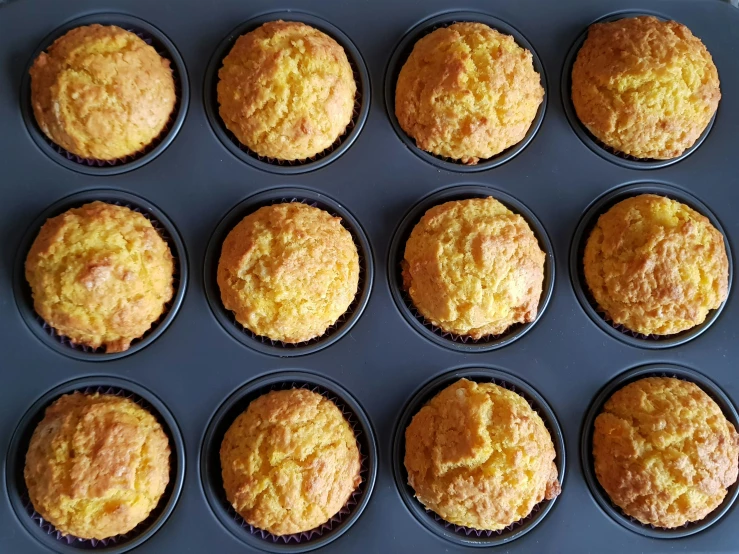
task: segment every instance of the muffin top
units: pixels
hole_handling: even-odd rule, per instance
[[[126,533],[145,520],[158,503],[169,481],[169,441],[161,426],[149,412],[127,398],[106,394],[85,394],[77,392],[61,397],[47,408],[43,419],[34,430],[26,457],[24,477],[34,509],[60,532],[84,539],[103,539]]]
[[[663,21],[651,16],[638,16],[592,25],[574,64],[572,72],[572,99],[578,118],[596,138],[615,150],[638,158],[669,159],[679,156],[699,138],[716,111],[721,96],[717,69],[706,47],[687,27],[674,21]]]
[[[256,334],[287,343],[298,343],[320,336],[344,314],[351,304],[358,290],[359,268],[358,252],[351,235],[341,224],[341,220],[320,209],[296,202],[266,206],[247,216],[230,232],[224,242],[218,268],[217,279],[225,309],[234,311],[237,322]]]
[[[163,313],[165,305],[173,296],[173,259],[168,246],[145,216],[128,208],[97,201],[46,220],[27,255],[25,267],[26,278],[31,288],[36,312],[60,334],[66,336],[74,343],[96,348],[103,346],[108,353],[126,351],[133,339],[141,337]]]
[[[95,25],[74,28],[58,39],[44,52],[38,56],[30,70],[31,80],[31,100],[36,120],[45,135],[56,144],[77,156],[102,160],[113,160],[137,153],[149,144],[161,133],[168,121],[175,105],[175,87],[169,61],[161,57],[154,48],[136,35],[119,27]]]
[[[490,158],[522,140],[535,118],[544,95],[539,74],[534,70],[531,52],[517,45],[512,37],[501,33],[481,23],[464,22],[437,29],[419,40],[399,73],[395,97],[395,112],[402,129],[415,140],[418,147],[433,154],[458,160],[466,164],[475,164],[481,159]]]
[[[360,483],[360,456],[354,432],[336,404],[317,393],[302,388],[270,392],[252,401],[245,412],[238,416],[224,436],[220,452],[223,481],[228,500],[247,523],[276,535],[287,535],[310,530],[325,523],[341,510]]]
[[[493,198],[489,197],[447,202],[429,209],[414,228],[406,244],[404,259],[402,263],[404,285],[417,309],[426,319],[446,332],[478,338],[502,333],[515,323],[534,321],[543,285],[545,256],[526,221]]]
[[[322,152],[333,144],[345,131],[352,118],[356,91],[356,83],[345,51],[336,41],[321,31],[300,22],[271,21],[238,38],[229,54],[224,58],[217,87],[217,93],[221,117],[226,126],[240,142],[261,156],[283,160],[304,160]]]
[[[739,437],[733,425],[726,419],[718,405],[696,384],[669,377],[648,377],[631,383],[616,392],[606,403],[601,414],[596,418],[593,439],[593,452],[596,476],[611,500],[627,514],[643,523],[666,528],[672,528],[703,519],[721,503],[729,488],[737,479],[739,452]]]
[[[584,258],[584,273],[587,284],[596,302],[610,320],[638,333],[665,335],[677,333],[702,323],[710,310],[718,308],[728,295],[728,260],[723,237],[707,218],[686,205],[671,199],[650,194],[643,194],[620,202],[601,215],[586,244]]]
[[[556,455],[551,437],[541,418],[520,395],[492,383],[477,383],[462,379],[438,393],[414,416],[405,433],[405,463],[409,484],[422,504],[449,522],[474,529],[499,530],[527,516],[539,501],[556,497],[560,492],[557,469],[554,460]]]

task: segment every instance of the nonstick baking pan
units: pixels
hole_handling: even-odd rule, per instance
[[[83,551],[161,553],[320,552],[337,553],[474,552],[477,548],[520,553],[736,552],[739,544],[739,512],[736,485],[718,510],[703,523],[669,533],[641,526],[612,506],[594,481],[588,453],[593,406],[603,401],[602,394],[641,374],[673,375],[700,383],[734,422],[739,394],[739,301],[733,283],[726,303],[702,327],[669,341],[634,335],[612,326],[592,305],[578,268],[583,233],[608,204],[641,190],[678,198],[702,212],[723,230],[732,263],[739,239],[739,151],[739,9],[722,0],[467,0],[462,4],[448,0],[349,2],[342,0],[242,1],[146,0],[20,0],[0,6],[0,366],[1,552],[14,554]],[[563,479],[561,496],[539,505],[531,516],[501,533],[477,533],[447,525],[422,509],[405,483],[402,459],[404,425],[436,389],[462,375],[514,387],[542,415],[553,436]],[[167,426],[176,462],[166,499],[140,528],[114,541],[68,541],[30,511],[20,475],[29,431],[44,407],[65,390],[111,390],[147,405]],[[49,332],[35,316],[22,275],[22,259],[44,217],[93,197],[130,205],[151,219],[167,239],[179,265],[177,292],[161,321],[123,356],[86,351]],[[722,97],[715,119],[697,146],[673,163],[643,163],[608,152],[574,119],[568,94],[570,66],[590,22],[643,12],[685,23],[705,43],[719,69]],[[289,540],[276,540],[253,530],[229,510],[219,486],[216,449],[225,424],[257,393],[287,386],[309,387],[339,403],[355,429],[362,453],[365,485],[326,529]],[[473,343],[440,333],[415,313],[399,285],[398,263],[403,239],[424,208],[446,199],[478,196],[492,194],[529,221],[547,257],[547,281],[536,320],[504,336]],[[438,26],[476,19],[508,33],[533,51],[546,93],[536,121],[523,143],[473,167],[424,154],[399,127],[392,112],[394,80],[414,40]],[[220,240],[240,217],[261,205],[292,199],[322,207],[341,217],[362,254],[362,283],[351,312],[318,341],[294,346],[275,344],[244,331],[220,306],[212,278]],[[151,148],[129,159],[102,165],[53,149],[40,133],[29,110],[27,70],[35,55],[64,30],[96,21],[129,27],[171,61],[177,77],[178,106],[168,127]],[[347,50],[360,90],[351,127],[328,151],[299,164],[280,164],[240,148],[220,125],[212,94],[219,61],[240,32],[273,18],[303,20],[332,35]]]

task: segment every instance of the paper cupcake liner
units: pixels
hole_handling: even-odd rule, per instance
[[[85,539],[70,535],[65,535],[52,524],[46,520],[34,508],[24,481],[21,493],[21,500],[29,516],[45,533],[63,543],[87,550],[112,546],[121,544],[133,539],[140,535],[148,529],[153,521],[158,518],[172,493],[172,490],[176,469],[170,462],[170,478],[167,486],[157,505],[150,513],[147,518],[127,533],[103,539]],[[167,426],[158,413],[146,400],[135,394],[117,387],[107,386],[99,386],[97,387],[87,387],[65,393],[61,396],[78,392],[85,394],[92,394],[97,393],[117,396],[130,399],[153,415],[161,425],[167,434],[171,450],[176,446],[169,435]]]
[[[323,524],[313,529],[299,533],[286,535],[275,535],[248,523],[239,515],[227,500],[228,512],[239,525],[253,535],[267,541],[286,544],[299,544],[321,536],[343,522],[358,504],[361,497],[365,494],[368,481],[368,462],[367,453],[363,452],[361,441],[356,440],[360,458],[360,476],[362,480],[340,511]],[[341,400],[329,390],[310,383],[290,381],[271,385],[261,392],[257,397],[272,391],[278,390],[305,389],[323,396],[334,403],[341,411],[344,417],[350,425],[357,440],[362,435],[362,431],[354,414]]]

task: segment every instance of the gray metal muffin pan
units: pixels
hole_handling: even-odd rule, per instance
[[[628,369],[649,364],[672,364],[697,370],[718,386],[735,405],[739,398],[739,380],[735,366],[739,351],[739,304],[732,289],[723,310],[709,328],[689,342],[657,350],[630,345],[602,330],[580,304],[570,279],[569,256],[575,231],[588,205],[615,187],[641,182],[671,185],[700,200],[721,223],[731,247],[739,240],[739,182],[735,135],[739,119],[739,57],[736,44],[739,10],[720,0],[603,0],[545,3],[534,0],[470,0],[461,8],[448,0],[355,2],[295,0],[291,3],[227,0],[209,4],[190,0],[147,2],[140,0],[79,1],[23,0],[0,7],[0,192],[0,264],[0,346],[4,383],[0,391],[0,443],[4,472],[0,505],[0,552],[46,553],[51,550],[29,533],[11,505],[7,479],[10,440],[30,406],[53,389],[78,378],[116,376],[132,382],[164,403],[182,434],[186,468],[181,494],[164,524],[136,548],[136,552],[259,552],[237,538],[222,525],[205,496],[200,465],[202,444],[210,421],[225,401],[246,383],[285,370],[309,371],[344,388],[368,416],[379,450],[376,482],[363,513],[334,541],[321,547],[324,552],[466,552],[470,547],[431,532],[408,510],[393,477],[392,441],[403,410],[420,386],[447,372],[476,367],[500,369],[526,382],[546,400],[562,430],[567,457],[563,492],[534,529],[495,550],[503,552],[734,552],[739,544],[736,503],[709,528],[683,538],[654,538],[629,530],[601,509],[587,484],[579,455],[582,425],[590,405],[605,385]],[[132,193],[160,209],[180,234],[189,266],[185,297],[171,322],[156,339],[128,356],[102,361],[82,361],[46,347],[24,322],[12,284],[15,259],[25,233],[39,215],[60,198],[101,187]],[[222,217],[248,196],[274,187],[303,187],[329,197],[354,216],[367,236],[374,263],[374,278],[366,308],[347,333],[321,350],[290,359],[262,353],[235,340],[215,318],[205,295],[203,275],[206,248]],[[524,337],[493,351],[471,352],[447,348],[426,339],[401,313],[391,294],[387,261],[391,240],[405,214],[428,194],[453,185],[483,185],[502,191],[525,205],[541,223],[553,246],[556,278],[548,307]],[[116,175],[89,174],[56,162],[35,143],[22,116],[21,82],[32,56],[45,37],[70,21],[99,12],[117,12],[142,19],[168,38],[184,61],[189,99],[183,124],[170,144],[146,164]],[[371,101],[366,121],[350,147],[321,167],[306,173],[287,175],[256,168],[233,155],[214,133],[203,103],[206,69],[219,44],[239,25],[272,10],[301,10],[336,27],[354,43],[368,70]],[[432,17],[457,9],[480,12],[515,28],[536,50],[547,77],[547,111],[532,141],[514,157],[496,167],[470,174],[424,160],[393,128],[385,106],[385,76],[396,46],[412,28]],[[583,142],[566,117],[560,81],[569,51],[590,23],[618,11],[648,11],[683,22],[707,45],[719,70],[723,97],[713,126],[700,146],[676,164],[647,170],[608,161]]]

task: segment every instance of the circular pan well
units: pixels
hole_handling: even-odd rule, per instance
[[[491,187],[479,185],[458,185],[442,189],[423,198],[405,215],[393,236],[390,246],[388,260],[388,278],[391,294],[399,311],[410,326],[424,337],[440,346],[462,352],[485,352],[507,346],[527,333],[539,320],[547,307],[554,287],[555,267],[553,247],[542,224],[530,210],[514,197]],[[446,202],[474,198],[485,198],[491,196],[503,204],[509,209],[524,218],[538,240],[540,248],[545,252],[544,279],[536,317],[533,322],[514,324],[503,334],[481,338],[477,340],[445,332],[427,321],[415,308],[410,297],[404,289],[401,268],[406,243],[413,229],[425,213],[432,207]]]
[[[589,291],[585,280],[583,264],[584,251],[587,240],[599,217],[616,204],[628,198],[644,194],[654,194],[670,198],[687,205],[708,218],[713,226],[724,236],[725,246],[729,263],[729,293],[731,292],[733,276],[733,258],[726,234],[719,221],[706,205],[685,191],[669,185],[654,183],[639,183],[617,187],[596,199],[585,211],[575,231],[570,249],[569,269],[572,286],[580,304],[585,312],[596,325],[612,337],[632,346],[650,349],[662,349],[681,345],[701,335],[717,320],[726,303],[722,303],[718,309],[710,311],[704,322],[690,329],[671,335],[644,335],[633,332],[620,325],[616,325],[606,320]]]
[[[161,210],[146,200],[134,194],[113,189],[92,189],[73,194],[59,200],[51,205],[38,216],[27,230],[19,246],[16,256],[13,275],[13,290],[17,306],[23,319],[33,334],[47,346],[61,354],[84,361],[106,361],[118,359],[137,352],[150,344],[160,336],[175,318],[182,302],[187,288],[188,268],[187,257],[184,244],[175,226]],[[146,216],[168,245],[174,259],[174,277],[173,282],[174,294],[161,316],[141,338],[133,340],[127,351],[107,354],[103,348],[93,349],[80,345],[72,345],[68,338],[60,335],[37,314],[34,308],[31,289],[25,277],[25,263],[28,253],[42,226],[48,219],[96,200],[127,207]]]
[[[282,357],[299,356],[316,352],[336,342],[349,332],[361,316],[368,302],[373,282],[374,264],[369,240],[356,218],[341,204],[321,193],[303,187],[278,187],[260,192],[246,198],[229,211],[216,227],[208,245],[204,262],[204,286],[208,302],[215,317],[227,333],[240,343],[261,353]],[[234,314],[223,306],[217,279],[217,271],[223,242],[232,229],[246,216],[265,206],[288,202],[301,202],[324,210],[334,216],[340,217],[342,224],[351,234],[358,252],[359,260],[359,280],[357,294],[346,312],[322,336],[303,342],[291,344],[273,340],[255,334],[236,321]]]
[[[734,483],[729,489],[724,501],[703,520],[687,524],[679,528],[671,529],[659,528],[644,524],[622,512],[610,499],[597,480],[592,453],[592,440],[595,420],[602,410],[604,404],[615,392],[630,383],[646,377],[671,377],[695,383],[715,401],[730,422],[739,430],[739,417],[735,408],[724,392],[714,383],[699,372],[686,368],[669,364],[655,364],[635,368],[622,373],[607,384],[598,394],[588,409],[582,428],[580,451],[581,460],[584,476],[591,494],[601,510],[626,529],[647,537],[662,539],[672,539],[684,537],[697,533],[711,526],[727,513],[739,494],[739,483]]]
[[[128,380],[110,376],[90,376],[66,382],[54,388],[37,400],[25,414],[14,432],[7,455],[5,477],[10,503],[23,528],[44,546],[55,552],[66,554],[88,551],[103,552],[107,554],[119,554],[136,548],[160,529],[174,510],[182,488],[185,474],[185,462],[184,443],[175,419],[163,402],[147,389]],[[43,418],[46,408],[60,397],[76,391],[85,392],[98,392],[128,397],[149,411],[158,420],[169,440],[171,449],[170,464],[170,480],[158,505],[150,514],[148,518],[127,534],[103,540],[84,540],[69,536],[64,537],[49,523],[45,521],[34,511],[29,498],[24,477],[25,458],[33,431]]]
[[[318,17],[299,11],[274,11],[257,16],[245,22],[232,30],[218,46],[207,66],[204,81],[204,104],[206,113],[212,129],[218,139],[229,152],[242,161],[258,169],[268,172],[286,175],[292,175],[309,172],[323,167],[335,160],[348,150],[361,132],[369,112],[371,92],[369,73],[360,52],[348,36],[332,24]],[[217,95],[218,74],[223,60],[230,51],[238,38],[267,22],[281,19],[287,21],[301,22],[313,27],[333,38],[344,50],[351,65],[357,87],[353,117],[346,130],[329,148],[305,160],[291,161],[279,160],[260,156],[238,140],[226,127],[220,116]]]
[[[455,525],[445,521],[433,512],[426,509],[415,497],[415,492],[408,483],[408,476],[404,465],[405,449],[405,431],[417,412],[439,392],[463,378],[480,383],[493,383],[520,394],[541,417],[551,436],[556,454],[556,461],[559,483],[564,483],[566,465],[565,444],[561,429],[554,413],[542,396],[532,387],[522,380],[507,372],[488,368],[462,368],[441,375],[428,382],[415,392],[404,408],[396,424],[392,445],[392,467],[394,479],[401,498],[406,507],[424,528],[437,536],[462,546],[475,547],[490,547],[509,543],[531,531],[550,512],[557,498],[540,502],[529,515],[501,531],[482,531]]]
[[[589,149],[606,160],[629,169],[644,170],[663,168],[683,160],[697,149],[707,137],[715,121],[716,115],[715,113],[703,132],[691,147],[685,150],[681,155],[674,158],[665,160],[651,159],[642,159],[619,152],[603,143],[598,139],[582,124],[577,115],[571,98],[572,82],[571,74],[574,63],[580,50],[588,35],[588,29],[585,29],[576,40],[566,56],[560,81],[562,102],[568,120],[573,130],[578,137]],[[664,21],[670,19],[658,13],[643,11],[622,11],[597,19],[590,24],[611,22],[630,17],[650,15]]]
[[[377,474],[377,447],[374,432],[368,417],[356,399],[345,389],[331,380],[307,371],[284,371],[265,375],[246,383],[225,400],[212,417],[204,436],[200,456],[200,476],[203,490],[209,505],[218,520],[234,537],[250,547],[273,553],[306,552],[323,547],[343,535],[359,518],[370,500]],[[223,485],[220,460],[220,447],[225,433],[237,417],[246,410],[251,401],[273,390],[283,390],[293,388],[306,388],[320,394],[333,401],[342,411],[355,432],[362,460],[360,474],[363,481],[343,509],[327,523],[318,528],[303,533],[278,537],[249,525],[235,511],[227,499]]]
[[[396,46],[386,68],[384,86],[385,106],[391,125],[400,139],[412,152],[425,161],[437,167],[450,171],[469,173],[488,170],[503,164],[518,155],[533,139],[543,121],[548,100],[548,87],[544,67],[536,51],[526,38],[516,29],[507,23],[484,13],[471,11],[455,11],[434,16],[421,22],[408,31]],[[539,74],[545,93],[534,120],[524,138],[518,143],[491,158],[480,160],[476,165],[468,165],[454,159],[435,155],[418,148],[414,139],[408,136],[400,126],[395,113],[395,92],[398,76],[418,40],[438,29],[458,22],[477,22],[482,23],[502,33],[512,36],[518,45],[532,52],[534,69]]]
[[[22,115],[31,138],[41,151],[54,161],[68,169],[86,174],[100,176],[121,174],[141,167],[159,156],[172,142],[180,130],[185,119],[189,103],[189,82],[184,61],[174,45],[159,29],[141,19],[128,15],[113,13],[100,13],[86,16],[69,21],[45,37],[33,54],[22,77],[20,94]],[[31,81],[29,71],[38,55],[49,47],[55,40],[74,28],[97,23],[103,25],[114,25],[135,33],[156,49],[160,56],[170,61],[175,85],[176,101],[170,120],[160,135],[149,145],[140,152],[122,159],[108,161],[84,159],[70,153],[53,143],[41,130],[36,121],[31,104]]]

